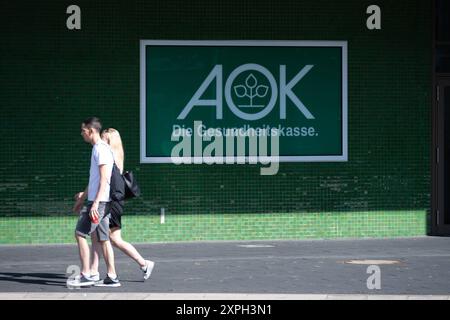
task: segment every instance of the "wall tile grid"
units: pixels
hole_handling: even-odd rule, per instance
[[[0,151],[0,244],[37,243],[72,243],[76,218],[70,213],[73,195],[87,185],[89,170],[90,148],[80,137],[80,123],[86,117],[96,115],[102,119],[105,127],[115,127],[121,132],[126,152],[126,168],[136,174],[144,196],[127,202],[124,219],[124,237],[135,242],[205,240],[272,239],[415,236],[427,234],[429,228],[431,115],[431,5],[426,1],[376,1],[382,11],[382,30],[369,31],[366,27],[368,1],[348,0],[332,3],[328,1],[146,1],[128,0],[105,5],[100,2],[78,1],[82,14],[82,30],[70,31],[65,28],[67,1],[51,1],[32,3],[17,1],[1,4],[1,9],[9,18],[2,21],[0,59],[1,138],[3,147]],[[276,176],[260,176],[260,165],[197,165],[139,164],[139,39],[187,39],[344,40],[348,41],[348,93],[349,161],[344,163],[282,163]],[[160,210],[163,206],[166,211],[166,224],[160,224]]]

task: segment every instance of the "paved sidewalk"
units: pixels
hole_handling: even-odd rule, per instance
[[[70,265],[80,265],[76,245],[0,246],[0,299],[150,299],[163,300],[194,299],[240,300],[279,299],[299,300],[350,299],[450,299],[450,238],[438,237],[420,237],[418,238],[277,241],[239,241],[141,244],[136,246],[143,256],[157,262],[151,278],[144,282],[138,266],[130,259],[116,250],[116,264],[122,286],[118,288],[103,288],[93,287],[70,291],[66,286],[66,281],[70,274],[66,272]],[[378,266],[380,273],[380,289],[369,289],[367,285],[369,276],[373,280],[374,272],[367,269],[371,265]],[[106,272],[102,264],[101,273]]]

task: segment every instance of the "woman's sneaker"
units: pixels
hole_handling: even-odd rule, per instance
[[[153,261],[147,260],[146,261],[146,266],[142,268],[141,268],[144,273],[144,280],[147,280],[150,276],[154,267],[155,263]]]
[[[96,282],[94,285],[94,286],[103,287],[120,287],[121,285],[118,277],[117,275],[114,279],[107,275],[103,281]]]

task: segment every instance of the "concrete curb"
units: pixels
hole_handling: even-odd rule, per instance
[[[85,293],[81,292],[59,293],[43,293],[21,292],[15,293],[0,293],[0,300],[450,300],[450,295],[378,295],[356,294],[245,294],[223,293]]]

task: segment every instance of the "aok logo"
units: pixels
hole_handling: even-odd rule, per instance
[[[237,117],[247,120],[258,120],[270,113],[276,104],[279,94],[279,100],[280,110],[279,115],[280,119],[286,119],[286,102],[289,98],[293,103],[307,119],[316,119],[313,115],[293,91],[294,86],[313,68],[313,65],[306,65],[291,79],[287,83],[286,76],[286,65],[279,65],[279,86],[274,76],[268,69],[261,65],[248,63],[239,66],[230,73],[223,89],[223,69],[222,65],[216,65],[211,71],[189,101],[177,118],[178,119],[185,119],[194,106],[212,106],[216,108],[216,119],[223,119],[223,92],[225,95],[225,100],[229,108]],[[213,81],[215,81],[216,91],[216,95],[215,99],[200,99]],[[254,104],[254,98],[267,98],[268,102],[264,104]],[[262,74],[265,79],[264,82],[269,85],[259,84],[256,74]],[[245,74],[243,83],[239,83],[235,80],[242,74]],[[243,110],[254,109],[263,109],[255,113],[248,113]],[[242,99],[247,99],[247,103],[235,103],[236,98]],[[234,99],[232,92],[234,92]]]

